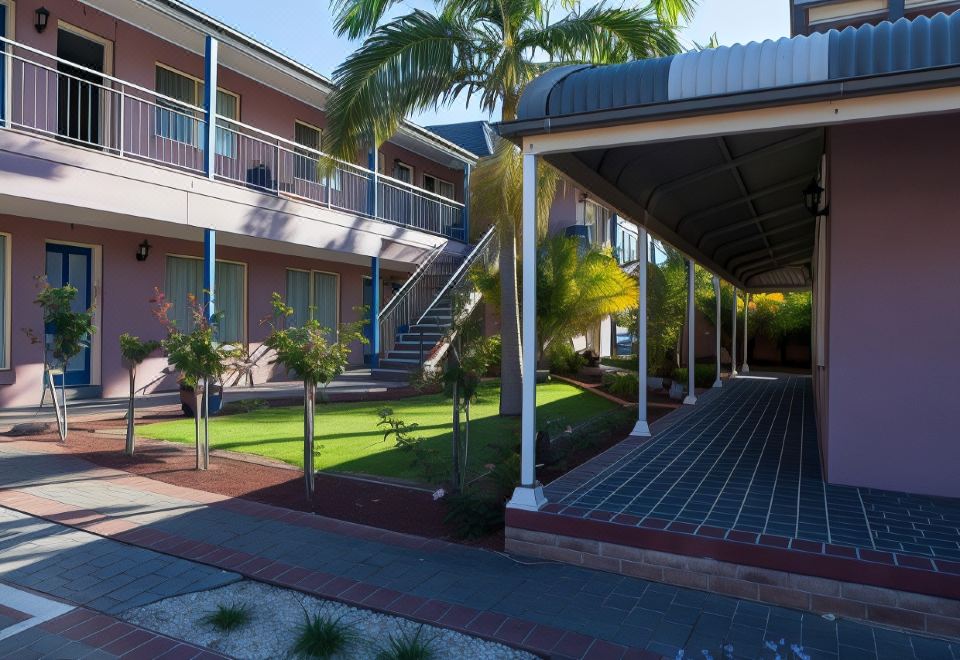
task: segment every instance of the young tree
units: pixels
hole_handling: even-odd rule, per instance
[[[59,402],[56,396],[56,386],[51,375],[49,385],[53,394],[60,441],[65,443],[68,430],[65,390],[65,377],[68,363],[84,349],[89,346],[90,336],[97,330],[93,324],[94,307],[79,311],[74,309],[78,290],[69,284],[59,287],[53,287],[43,278],[39,278],[41,289],[34,302],[42,308],[44,329],[39,335],[31,330],[25,330],[32,343],[42,343],[44,347],[44,379],[50,374],[50,366],[61,373],[61,394]]]
[[[133,456],[135,450],[134,421],[135,414],[136,378],[136,372],[138,367],[149,355],[157,350],[161,345],[159,341],[153,340],[142,341],[137,337],[124,332],[119,339],[122,359],[129,372],[129,397],[127,415],[127,427],[124,453],[129,456]]]
[[[212,382],[219,382],[226,371],[230,360],[240,356],[240,349],[219,343],[215,336],[219,313],[209,317],[206,309],[193,294],[188,295],[187,303],[190,309],[193,328],[188,332],[181,331],[169,317],[169,311],[173,304],[168,301],[159,289],[155,289],[155,294],[151,301],[155,304],[154,315],[168,334],[160,343],[171,365],[179,371],[183,384],[192,389],[194,394],[194,407],[195,435],[198,470],[206,470],[209,466],[209,392]],[[203,432],[201,436],[201,417]]]
[[[312,318],[300,327],[286,327],[286,321],[294,312],[293,308],[287,305],[278,293],[272,293],[273,315],[265,321],[271,326],[271,332],[265,342],[266,346],[275,352],[273,363],[280,364],[303,381],[304,387],[304,471],[307,500],[312,500],[315,492],[314,439],[315,404],[318,385],[325,386],[345,370],[353,342],[368,343],[361,330],[366,323],[364,310],[360,310],[361,321],[340,325],[336,341],[330,341],[331,330],[320,325],[318,321]]]
[[[499,111],[501,121],[515,120],[520,97],[526,85],[538,75],[563,63],[610,63],[675,53],[681,50],[675,35],[678,24],[692,15],[695,0],[654,0],[645,7],[613,6],[602,3],[585,9],[570,0],[519,0],[508,3],[494,3],[483,0],[437,0],[432,12],[420,8],[394,18],[388,15],[400,0],[332,0],[336,32],[354,39],[365,38],[364,43],[333,73],[339,89],[329,101],[326,148],[338,157],[353,160],[359,152],[392,136],[409,113],[450,105],[464,94],[468,103],[474,100],[489,114]],[[485,218],[500,227],[502,366],[501,415],[520,415],[521,356],[516,264],[520,203],[519,151],[505,144],[495,153],[493,169],[510,178],[473,177],[473,199],[491,213]],[[542,193],[541,201],[548,205],[553,198]]]

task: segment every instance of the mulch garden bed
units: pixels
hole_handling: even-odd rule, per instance
[[[64,450],[99,466],[120,470],[179,486],[245,499],[385,529],[432,538],[454,540],[452,527],[444,522],[445,508],[442,502],[433,500],[432,493],[404,486],[350,478],[329,473],[319,473],[316,482],[316,498],[311,504],[305,500],[302,472],[291,466],[256,456],[236,458],[211,451],[210,469],[204,472],[195,470],[196,456],[192,446],[138,438],[136,456],[128,457],[123,454],[125,421],[121,420],[74,421]],[[624,424],[622,428],[612,428],[589,447],[573,451],[565,457],[562,465],[541,471],[540,479],[548,483],[619,442],[630,432],[633,424]],[[649,413],[652,421],[678,406],[674,402],[652,397]],[[181,413],[175,406],[169,406],[137,419],[143,422],[156,421],[178,417]],[[503,548],[503,530],[496,534],[467,544],[498,550]],[[57,433],[52,432],[28,437],[11,439],[58,443]]]

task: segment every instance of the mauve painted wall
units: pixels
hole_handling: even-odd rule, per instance
[[[112,75],[151,90],[155,88],[155,66],[157,62],[202,79],[204,71],[203,57],[188,51],[93,8],[81,4],[75,0],[16,0],[16,41],[56,55],[57,41],[57,22],[62,21],[113,42]],[[322,111],[256,82],[230,69],[221,66],[218,73],[220,87],[240,96],[240,121],[273,134],[293,140],[295,120],[304,121],[322,129],[326,127],[326,118]],[[462,171],[446,167],[389,143],[382,150],[392,158],[398,157],[418,166],[416,185],[422,186],[422,173],[426,172],[455,183],[458,190],[457,198],[462,199]],[[43,4],[51,13],[49,28],[39,35],[33,27],[35,10]],[[367,160],[358,158],[357,163],[366,167]]]
[[[960,150],[959,115],[953,114],[875,123],[841,126],[830,129],[831,214],[829,220],[829,373],[826,463],[830,482],[955,497],[960,496],[960,432],[957,420],[957,375],[960,371],[960,353],[956,348],[960,330],[960,231],[956,157]]]
[[[12,242],[12,372],[0,372],[0,406],[35,405],[39,399],[41,376],[41,353],[39,347],[30,343],[22,328],[40,329],[41,325],[40,309],[33,303],[37,290],[34,277],[44,272],[45,240],[99,245],[102,257],[102,278],[98,283],[100,295],[98,340],[102,347],[100,381],[105,397],[125,396],[128,386],[119,355],[119,335],[126,332],[145,338],[161,338],[161,328],[151,314],[150,300],[155,286],[164,287],[166,254],[202,256],[202,243],[148,236],[153,247],[145,263],[135,260],[136,246],[144,239],[144,234],[105,230],[0,214],[0,232],[10,233]],[[270,296],[275,291],[285,295],[287,268],[313,269],[340,273],[340,313],[342,322],[356,320],[354,308],[362,303],[362,282],[369,268],[220,246],[217,258],[247,263],[247,336],[252,352],[267,333],[259,321],[270,314]],[[167,364],[161,356],[149,360],[141,369],[138,378],[141,387],[153,381]],[[281,376],[265,365],[257,374],[256,382]],[[149,389],[170,389],[175,385],[172,377],[152,384]],[[356,345],[351,356],[351,364],[362,364],[362,346]],[[384,280],[396,274],[384,273]]]

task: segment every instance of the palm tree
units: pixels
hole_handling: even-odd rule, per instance
[[[417,9],[397,17],[387,16],[400,0],[331,0],[337,34],[366,41],[333,72],[338,90],[329,101],[326,149],[338,157],[354,159],[362,149],[381,143],[394,134],[407,114],[453,103],[461,94],[491,115],[499,109],[501,121],[515,120],[518,103],[525,86],[539,74],[561,64],[585,62],[612,63],[679,52],[675,31],[681,21],[690,18],[696,0],[653,0],[645,7],[613,6],[603,2],[585,9],[572,0],[437,0],[433,12]],[[506,188],[520,188],[519,176],[485,190],[476,185],[473,199],[492,196],[501,201],[498,214],[489,217],[500,225],[500,273],[504,284],[501,311],[503,357],[500,413],[504,415],[519,415],[521,374],[519,316],[516,276],[518,210]],[[501,150],[500,158],[516,158],[515,150]]]

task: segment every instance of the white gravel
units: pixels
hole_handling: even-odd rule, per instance
[[[323,614],[351,625],[357,634],[358,640],[339,657],[354,659],[374,659],[391,637],[416,634],[420,624],[403,618],[382,614],[312,597],[295,591],[246,580],[220,588],[171,598],[125,612],[121,617],[134,624],[238,658],[247,659],[287,658],[298,628],[304,621],[306,612],[313,616]],[[535,660],[536,656],[502,645],[441,628],[423,625],[421,639],[430,640],[435,660],[489,659],[494,660]],[[218,605],[247,605],[253,617],[245,626],[230,632],[223,632],[203,622],[204,617],[215,611]]]

